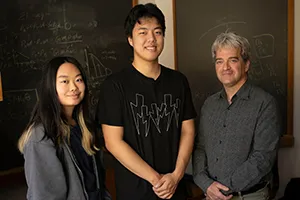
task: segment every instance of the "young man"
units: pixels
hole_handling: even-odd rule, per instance
[[[164,46],[165,22],[163,13],[154,4],[136,5],[130,12],[125,22],[125,31],[129,44],[133,47],[134,55],[132,65],[119,72],[108,77],[102,85],[98,108],[98,119],[102,126],[106,147],[118,161],[115,171],[117,200],[129,200],[185,199],[184,188],[180,182],[183,176],[192,151],[194,139],[194,120],[196,113],[193,106],[189,85],[185,76],[179,72],[166,68],[158,63],[158,58],[162,51]]]
[[[247,78],[247,74],[250,64],[249,56],[250,52],[250,45],[247,39],[233,33],[228,32],[218,35],[212,47],[212,53],[215,64],[216,73],[219,80],[223,85],[223,90],[209,97],[205,102],[201,110],[199,130],[196,140],[193,158],[194,180],[199,187],[206,193],[207,199],[216,200],[238,199],[251,200],[264,200],[268,199],[268,186],[271,179],[272,169],[277,153],[278,143],[280,136],[280,123],[277,105],[276,101],[271,95],[259,88],[251,84]]]

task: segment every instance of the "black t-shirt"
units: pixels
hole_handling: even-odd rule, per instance
[[[100,198],[100,192],[101,191],[97,190],[96,179],[92,158],[93,157],[87,154],[82,146],[82,141],[81,143],[82,136],[81,131],[79,126],[72,126],[71,129],[70,140],[70,144],[72,151],[75,156],[78,165],[83,175],[84,179],[85,188],[89,197],[89,200],[99,200]]]
[[[175,168],[178,153],[182,121],[195,118],[196,114],[192,101],[189,85],[185,76],[179,72],[161,66],[161,74],[156,80],[147,77],[140,73],[132,65],[118,73],[113,74],[104,81],[101,87],[97,116],[100,123],[116,126],[122,126],[124,130],[123,140],[127,143],[136,151],[138,155],[160,174],[164,174],[173,172]],[[117,198],[127,200],[151,200],[158,199],[152,189],[151,184],[137,176],[128,170],[118,162],[115,170]],[[179,199],[182,194],[180,185],[172,199]]]

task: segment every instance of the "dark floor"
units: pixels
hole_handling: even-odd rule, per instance
[[[26,200],[26,195],[27,187],[26,183],[23,172],[15,174],[14,175],[0,176],[0,200]]]
[[[26,200],[26,194],[27,188],[26,184],[16,184],[16,185],[8,187],[0,188],[0,199],[3,200]]]

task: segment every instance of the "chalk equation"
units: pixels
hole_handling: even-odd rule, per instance
[[[48,12],[42,12],[32,13],[24,11],[22,11],[19,15],[18,20],[20,21],[24,21],[30,19],[40,20],[44,20],[47,16],[50,16],[50,13]]]
[[[261,34],[259,35],[253,36],[254,44],[254,49],[257,57],[260,59],[271,57],[274,55],[275,46],[274,41],[275,39],[273,35],[271,34]]]
[[[117,60],[116,51],[112,50],[105,50],[101,52],[101,59],[104,60]]]
[[[286,95],[284,92],[285,90],[281,83],[277,81],[273,80],[275,81],[272,81],[273,87],[275,90],[277,95]]]
[[[251,65],[248,74],[250,78],[251,79],[256,81],[263,80],[263,79],[268,77],[272,77],[276,78],[278,69],[277,71],[278,66],[270,61],[268,62],[263,62],[263,61],[259,59],[255,60],[253,58],[253,60],[251,63]]]
[[[31,113],[35,104],[38,99],[37,89],[24,89],[22,90],[16,90],[4,91],[3,94],[3,100],[5,101],[0,102],[1,115],[0,116],[0,123],[8,122],[12,120],[19,121],[24,119],[28,120]]]
[[[59,29],[67,30],[71,30],[69,29],[76,27],[76,24],[74,23],[64,22],[58,21],[54,21],[50,20],[50,21],[37,22],[33,22],[28,24],[23,24],[21,25],[19,30],[22,32],[34,31],[38,31],[42,29],[47,29],[52,31],[56,34]]]

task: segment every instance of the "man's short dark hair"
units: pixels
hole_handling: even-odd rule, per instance
[[[150,3],[148,3],[144,5],[143,4],[139,4],[133,7],[130,11],[125,21],[124,28],[126,37],[132,37],[132,32],[134,27],[136,23],[140,23],[140,19],[145,18],[152,18],[152,17],[156,18],[158,22],[161,26],[162,27],[163,37],[165,34],[165,30],[166,28],[165,23],[165,19],[164,15],[160,9],[154,4]]]

